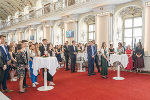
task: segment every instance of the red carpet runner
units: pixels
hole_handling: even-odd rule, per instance
[[[54,78],[54,82],[56,85],[53,90],[46,92],[40,92],[35,88],[29,87],[31,88],[27,88],[27,93],[21,94],[18,93],[18,82],[8,82],[8,88],[11,89],[15,90],[15,92],[7,93],[5,94],[11,97],[11,100],[150,100],[150,75],[142,74],[131,73],[125,72],[121,72],[121,76],[125,77],[125,80],[121,81],[116,81],[111,78],[115,76],[116,76],[116,72],[109,72],[109,78],[107,79],[102,79],[100,75],[97,73],[93,76],[87,76],[87,72],[85,73],[70,73],[70,71],[67,72],[63,70],[58,70]],[[39,86],[43,85],[43,81],[42,76],[43,75],[38,76],[38,81],[40,84]],[[27,83],[31,86],[31,81],[29,77]]]

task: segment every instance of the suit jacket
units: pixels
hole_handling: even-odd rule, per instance
[[[4,65],[6,64],[3,57],[1,50],[0,48],[0,82],[4,81],[3,80],[4,73],[5,71],[3,69]]]
[[[44,46],[43,44],[40,48],[39,46],[39,51],[41,52],[41,56],[43,56],[45,51],[46,51]]]
[[[2,69],[5,64],[6,64],[3,57],[1,50],[0,51],[0,69]]]
[[[65,57],[69,57],[69,45],[68,48],[65,44],[64,47],[64,55]]]
[[[5,50],[4,50],[2,46],[0,46],[0,49],[3,56],[3,58],[6,64],[10,59],[11,61],[11,57],[8,50],[6,46],[4,46]],[[6,52],[4,51],[6,50]]]
[[[93,46],[93,49],[94,55],[92,55],[92,46],[88,46],[87,48],[88,60],[92,59],[92,56],[94,56],[94,59],[97,53],[96,46]]]
[[[78,52],[78,50],[76,46],[75,47],[75,51],[73,46],[72,44],[69,48],[70,56],[72,58],[77,56],[73,53]]]

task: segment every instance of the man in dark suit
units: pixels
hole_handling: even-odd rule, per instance
[[[100,74],[100,69],[98,63],[99,57],[98,59],[97,48],[97,43],[96,45],[95,40],[91,41],[93,42],[94,48],[95,60],[94,60],[98,71]],[[94,69],[93,70],[94,72]]]
[[[5,71],[2,84],[3,88],[3,92],[11,92],[14,90],[9,90],[7,87],[7,79],[9,74],[10,66],[9,66],[11,63],[11,57],[7,48],[5,45],[5,36],[1,35],[0,34],[0,39],[1,43],[0,48],[4,61],[5,64],[7,64],[7,69]]]
[[[7,68],[7,66],[5,62],[2,54],[1,49],[0,50],[0,91],[3,92],[2,87],[1,89],[2,84],[5,71]],[[0,41],[0,46],[1,44],[1,39]]]
[[[26,57],[27,63],[25,70],[25,74],[23,82],[23,87],[26,88],[24,87],[28,88],[29,87],[26,82],[26,76],[28,69],[28,65],[29,57],[28,52],[29,50],[28,45],[28,41],[26,40],[22,40],[22,48],[24,52]]]
[[[75,44],[76,44],[76,43],[73,39],[72,44],[69,48],[70,55],[71,61],[71,72],[74,73],[75,71],[76,60],[76,56],[78,52],[77,48]]]
[[[47,52],[47,46],[48,42],[47,44],[47,39],[43,39],[42,41],[43,43],[39,48],[41,55],[42,57],[45,53],[46,50]]]
[[[95,75],[94,70],[94,62],[96,53],[95,55],[94,51],[95,49],[93,44],[91,40],[89,43],[89,46],[87,47],[88,61],[88,76]]]
[[[68,66],[69,54],[69,49],[68,42],[67,40],[64,46],[64,53],[66,64],[66,71],[69,70]]]
[[[41,55],[42,56],[46,53],[48,48],[47,49],[48,45],[47,47],[48,44],[47,39],[43,39],[42,41],[43,43],[39,48]],[[47,71],[47,81],[51,81],[49,83],[49,85],[55,85],[53,82],[53,77],[49,72],[48,70],[47,70],[43,68],[43,77],[44,79],[44,74],[45,70]]]

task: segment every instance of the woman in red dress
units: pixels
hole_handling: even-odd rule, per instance
[[[129,61],[127,66],[126,69],[126,70],[130,70],[130,73],[133,68],[133,58],[132,60],[133,51],[130,47],[130,46],[129,44],[125,52],[128,56],[128,61]]]

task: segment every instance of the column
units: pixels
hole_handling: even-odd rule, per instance
[[[101,47],[102,42],[106,42],[107,46],[109,42],[109,15],[105,15],[103,16],[99,15],[95,16],[97,17],[96,22],[97,20],[96,25],[96,42],[98,46],[98,49],[102,48]]]
[[[78,42],[78,36],[79,32],[78,34],[79,30],[79,22],[77,21],[75,21],[75,41]]]
[[[149,19],[150,15],[150,6],[146,6],[145,9],[145,30],[144,43],[144,47],[145,53],[148,57],[150,54],[150,44],[149,46],[150,40],[150,17]]]
[[[43,27],[44,35],[44,39],[46,39],[50,42],[51,41],[50,32],[51,34],[50,29],[50,25],[46,25]]]

